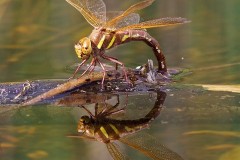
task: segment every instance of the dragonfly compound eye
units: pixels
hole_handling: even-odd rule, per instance
[[[91,42],[89,38],[85,37],[86,38],[83,38],[82,46],[82,50],[84,54],[86,54],[90,55],[92,51]]]
[[[82,116],[79,121],[78,126],[78,132],[80,133],[84,133],[87,129],[89,124],[90,126],[91,122],[90,117],[86,116]]]
[[[88,59],[90,56],[92,52],[91,42],[89,38],[85,37],[79,41],[75,46],[75,50],[78,57],[83,60],[86,59]]]
[[[89,116],[82,116],[80,120],[81,123],[86,124],[90,123],[90,121],[91,121]]]
[[[78,57],[84,60],[84,59],[88,59],[90,56],[92,52],[91,42],[89,38],[85,37],[81,39],[75,46],[75,50]]]

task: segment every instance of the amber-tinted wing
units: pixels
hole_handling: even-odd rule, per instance
[[[69,3],[79,11],[90,24],[94,27],[99,27],[105,24],[106,22],[106,8],[105,3],[101,0],[65,0]]]
[[[144,134],[139,132],[139,133],[131,135],[129,135],[120,139],[120,141],[137,150],[141,152],[147,156],[157,160],[183,160],[183,158],[173,151],[169,149],[163,145],[158,142],[155,138],[147,134]]]
[[[166,17],[168,18],[164,18],[152,20],[143,22],[136,24],[131,25],[120,28],[118,30],[136,29],[145,29],[149,28],[162,27],[167,26],[181,24],[187,23],[191,22],[189,21],[185,18],[178,17],[176,18],[172,18]]]
[[[144,1],[137,3],[131,6],[125,11],[123,13],[107,22],[104,26],[104,27],[109,28],[114,28],[117,24],[117,23],[123,19],[127,16],[133,13],[146,7],[152,4],[154,0],[144,0]]]
[[[126,156],[122,154],[118,146],[116,145],[118,144],[112,143],[107,143],[106,146],[107,144],[107,148],[110,154],[114,160],[125,160],[128,158]]]
[[[122,19],[117,22],[116,23],[114,26],[110,27],[107,27],[114,30],[120,28],[125,27],[130,25],[139,23],[140,19],[140,18],[139,14],[135,13],[132,13],[126,16]],[[109,11],[111,12],[107,12],[106,17],[107,17],[107,21],[109,21],[114,18],[122,14],[124,12],[122,11]]]

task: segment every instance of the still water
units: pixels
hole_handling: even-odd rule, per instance
[[[188,87],[179,86],[166,90],[167,95],[163,104],[164,108],[155,120],[151,122],[149,128],[141,131],[141,134],[151,135],[152,138],[146,139],[146,143],[158,142],[151,147],[157,147],[163,144],[173,151],[179,154],[183,159],[196,160],[208,159],[217,160],[240,159],[240,141],[239,120],[240,94],[231,92],[205,91],[188,85],[194,84],[229,85],[239,85],[240,56],[239,52],[240,48],[239,16],[240,8],[240,1],[236,0],[227,1],[219,0],[197,0],[193,1],[181,0],[156,0],[153,5],[139,12],[143,20],[147,20],[160,17],[185,17],[193,22],[179,26],[156,29],[149,29],[149,33],[158,40],[166,57],[168,66],[172,67],[189,68],[193,73],[176,83],[187,85]],[[81,37],[86,36],[91,32],[92,28],[84,19],[79,12],[63,0],[44,0],[40,1],[26,0],[1,0],[0,5],[0,82],[14,82],[41,79],[56,79],[69,78],[72,74],[66,68],[70,65],[80,62],[75,55],[73,46]],[[80,117],[87,113],[83,109],[62,104],[60,108],[57,103],[47,105],[35,106],[5,111],[6,107],[0,107],[0,159],[64,159],[112,159],[104,143],[67,137],[77,133],[77,124]],[[151,49],[139,42],[134,42],[119,47],[108,52],[109,55],[116,57],[125,63],[127,67],[133,67],[145,63],[148,58],[154,59]],[[120,95],[120,108],[128,104],[123,116],[128,119],[136,119],[147,114],[157,99],[157,93],[149,94],[136,95]],[[104,0],[109,10],[123,10],[137,1],[116,1]],[[131,159],[148,159],[145,155],[119,142],[124,153]],[[109,103],[116,103],[114,96]],[[89,108],[93,111],[94,107],[90,104]]]

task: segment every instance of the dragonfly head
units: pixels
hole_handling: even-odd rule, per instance
[[[79,133],[83,133],[89,136],[94,136],[94,126],[92,118],[88,116],[82,116],[79,121],[78,126],[78,131]]]
[[[75,50],[77,55],[80,59],[84,60],[89,58],[92,52],[91,40],[87,37],[82,38],[76,45],[75,43]]]

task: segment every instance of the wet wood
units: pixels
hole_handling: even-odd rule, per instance
[[[99,72],[96,72],[89,75],[86,75],[80,78],[70,80],[67,82],[60,85],[55,88],[48,91],[26,102],[21,105],[24,106],[25,106],[34,104],[42,100],[47,99],[64,92],[75,88],[76,87],[85,84],[95,81],[101,80],[103,77],[103,73]],[[108,74],[106,77],[106,79],[108,79],[110,78]]]

